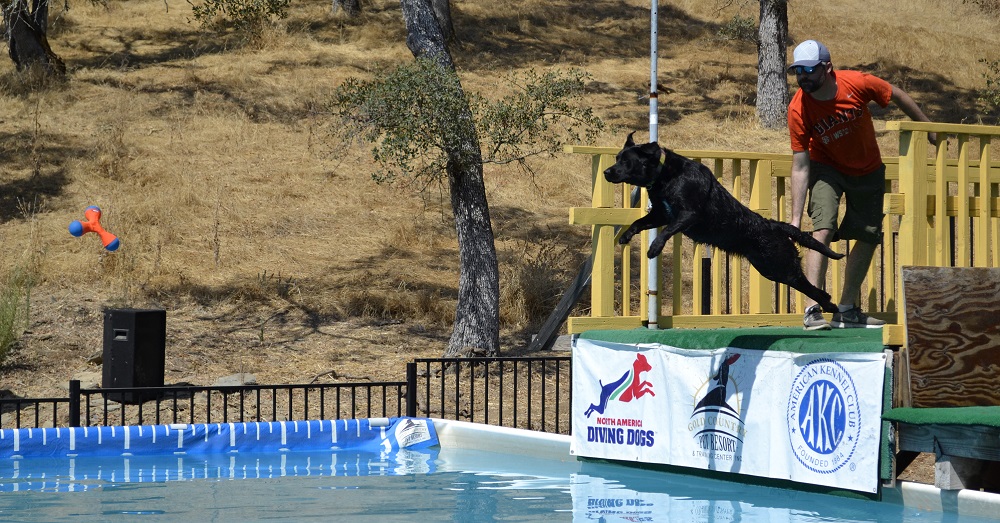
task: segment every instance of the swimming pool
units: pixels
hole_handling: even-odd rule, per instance
[[[181,453],[90,456],[80,452],[74,457],[23,457],[12,459],[0,469],[0,521],[302,521],[314,520],[355,521],[703,521],[888,522],[991,521],[983,518],[933,510],[933,501],[880,503],[642,470],[605,463],[578,461],[568,455],[568,437],[435,420],[440,445],[414,449],[372,450],[244,450],[240,452]],[[489,447],[488,452],[467,447]],[[948,496],[937,492],[939,502]]]

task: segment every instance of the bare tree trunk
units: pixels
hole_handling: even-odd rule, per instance
[[[442,33],[444,41],[447,43],[452,41],[454,37],[454,28],[452,20],[450,5],[450,0],[431,0],[434,16],[437,21]]]
[[[51,49],[46,38],[48,9],[48,0],[33,0],[30,10],[26,0],[14,0],[3,8],[3,18],[10,59],[15,63],[18,70],[24,70],[36,65],[41,67],[45,73],[60,75],[65,74],[65,64]]]
[[[787,0],[760,0],[760,13],[758,50],[757,114],[761,124],[767,129],[779,129],[787,126],[787,107],[789,99],[786,66],[786,46],[788,31],[787,8]]]
[[[342,9],[348,17],[354,17],[360,14],[361,10],[359,0],[332,0],[332,12],[335,13]]]
[[[465,128],[459,133],[460,137],[445,145],[450,193],[459,247],[460,269],[458,300],[453,332],[444,356],[449,357],[476,355],[495,356],[499,354],[499,274],[493,233],[483,176],[481,151],[471,112],[466,104],[462,122]],[[407,29],[407,45],[415,57],[431,60],[454,74],[454,65],[429,0],[400,0]],[[460,83],[456,82],[457,89],[462,90]]]

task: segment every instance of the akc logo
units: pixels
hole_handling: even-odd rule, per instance
[[[850,461],[857,447],[861,428],[860,407],[853,379],[843,366],[831,359],[817,359],[804,367],[793,381],[787,411],[787,421],[791,448],[797,460],[810,471],[824,474],[833,473]]]
[[[592,413],[604,414],[610,400],[617,400],[623,402],[629,402],[647,394],[655,396],[652,383],[642,380],[641,374],[652,369],[644,354],[639,353],[633,363],[632,369],[627,371],[617,380],[604,385],[599,379],[600,391],[600,396],[598,404],[591,404],[585,412],[585,416],[589,418]]]

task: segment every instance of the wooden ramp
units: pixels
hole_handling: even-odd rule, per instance
[[[902,460],[916,452],[934,453],[936,458],[936,487],[943,489],[1000,487],[1000,479],[988,476],[990,462],[1000,461],[1000,268],[902,267],[903,297],[907,338],[905,362],[908,366],[908,393],[902,406],[887,413],[885,418],[896,423]]]

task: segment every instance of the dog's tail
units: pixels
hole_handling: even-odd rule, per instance
[[[782,230],[788,234],[791,239],[803,246],[816,251],[834,260],[838,260],[844,257],[845,255],[833,251],[827,246],[817,240],[811,235],[788,223],[774,220],[773,222]]]

